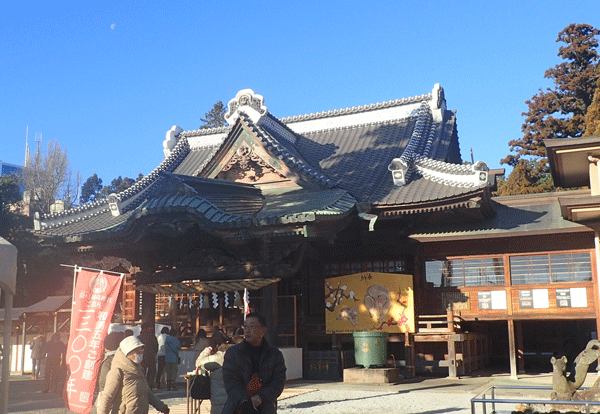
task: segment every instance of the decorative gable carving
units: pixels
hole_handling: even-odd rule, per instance
[[[241,145],[230,159],[224,166],[215,178],[242,183],[255,184],[267,182],[279,182],[289,180],[286,176],[277,171],[254,150],[246,145]]]

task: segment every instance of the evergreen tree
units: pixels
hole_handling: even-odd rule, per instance
[[[519,186],[510,190],[513,194],[520,189],[526,193],[533,189],[548,188],[543,182],[533,182],[529,180],[537,177],[545,183],[548,170],[544,140],[554,138],[581,137],[585,129],[585,116],[588,108],[592,103],[598,74],[595,70],[599,60],[597,51],[598,41],[596,37],[600,31],[587,24],[571,24],[559,33],[557,41],[566,44],[559,48],[558,56],[565,61],[545,71],[544,77],[553,80],[554,86],[538,93],[526,102],[529,111],[523,113],[526,119],[522,127],[523,137],[509,142],[511,154],[501,160],[501,164],[508,164],[514,167],[521,164],[521,168],[512,171],[517,174],[523,174],[524,169],[528,169],[527,180],[507,180],[506,185],[516,182],[520,182]]]
[[[20,188],[21,180],[18,176],[8,174],[0,177],[0,214],[8,210],[10,206],[15,204],[21,201],[22,197]]]
[[[217,101],[211,110],[205,114],[205,118],[200,118],[200,120],[205,123],[199,128],[203,129],[219,127],[226,126],[227,124],[225,120],[224,116],[226,112],[226,108],[222,101]]]
[[[123,178],[119,176],[111,181],[110,185],[104,186],[102,179],[95,174],[87,179],[82,187],[80,201],[82,203],[92,202],[106,198],[112,193],[119,193],[129,188],[138,181],[144,177],[140,172],[137,179],[127,177]]]
[[[96,173],[94,173],[93,176],[89,177],[82,186],[80,198],[80,203],[84,204],[88,202],[92,202],[96,201],[101,198],[100,193],[103,187],[102,184],[102,179],[98,177]]]
[[[501,196],[547,192],[553,190],[553,181],[551,175],[546,173],[545,168],[545,163],[542,161],[524,160],[516,165],[506,181],[500,181],[496,195]]]
[[[585,119],[585,131],[584,136],[600,136],[600,86],[599,84],[595,91],[594,97],[592,103],[588,108]]]

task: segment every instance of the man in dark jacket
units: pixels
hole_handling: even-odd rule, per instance
[[[105,350],[98,377],[97,385],[96,388],[99,393],[104,389],[106,377],[111,367],[112,361],[122,339],[124,339],[124,334],[120,332],[113,331],[106,336],[104,342],[104,346]]]
[[[144,345],[144,356],[141,365],[151,389],[155,383],[158,346],[158,342],[155,334],[154,323],[150,322],[144,322],[141,327],[142,329],[140,334],[138,337]]]
[[[43,392],[47,393],[48,391],[61,392],[64,384],[61,372],[65,366],[66,346],[63,342],[60,341],[60,334],[56,331],[52,336],[46,347],[46,369],[45,374],[46,386]]]
[[[223,376],[228,399],[223,410],[223,414],[232,414],[239,409],[243,413],[250,412],[265,414],[274,414],[277,410],[277,399],[283,390],[286,377],[286,368],[282,353],[274,346],[268,343],[264,337],[266,333],[266,321],[264,316],[254,312],[247,315],[244,325],[244,341],[228,349],[225,355],[223,367]]]

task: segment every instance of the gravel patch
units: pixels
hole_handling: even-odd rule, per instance
[[[298,414],[317,413],[340,414],[360,414],[375,413],[380,414],[395,413],[430,414],[439,413],[470,414],[470,399],[474,396],[470,393],[445,393],[425,391],[389,391],[391,392],[354,390],[321,390],[307,393],[286,399],[280,402],[278,409],[278,414]]]

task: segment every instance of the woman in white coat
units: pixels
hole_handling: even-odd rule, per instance
[[[227,397],[224,384],[222,367],[224,360],[224,356],[227,349],[231,344],[226,343],[230,339],[220,332],[216,332],[210,340],[211,345],[207,347],[201,352],[196,361],[196,366],[197,370],[207,371],[210,373],[211,395],[211,414],[220,414],[224,407]]]

